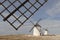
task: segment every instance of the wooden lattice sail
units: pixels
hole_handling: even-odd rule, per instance
[[[0,14],[3,18],[3,21],[7,21],[15,30],[18,30],[30,17],[34,15],[35,12],[47,2],[47,0],[43,0],[43,2],[42,2],[39,0],[1,0],[0,3],[0,4],[3,9],[1,9]],[[16,23],[17,23],[17,24],[16,25]]]

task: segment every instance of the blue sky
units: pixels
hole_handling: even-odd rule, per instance
[[[7,22],[2,21],[2,17],[0,15],[0,34],[29,34],[29,31],[33,25],[28,21],[30,20],[34,22],[35,23],[38,19],[39,21],[39,17],[40,18],[44,19],[40,21],[39,24],[44,28],[48,28],[50,34],[60,34],[60,30],[59,32],[60,28],[60,0],[48,0],[48,2],[35,13],[34,16],[33,16],[26,22],[25,26],[22,26],[21,29],[20,27],[18,31],[14,30],[14,28],[10,26]],[[2,9],[0,5],[0,10],[3,9],[3,7]],[[0,0],[0,1],[1,1],[2,0]],[[5,13],[5,15],[6,15],[6,14]],[[27,26],[26,27],[26,25],[27,25]],[[28,27],[28,25],[29,25],[29,26]],[[29,29],[29,30],[28,31],[28,29]]]
[[[56,17],[54,18],[58,17],[59,19],[60,14],[59,16],[60,12],[59,14],[60,10],[59,12],[59,6],[60,8],[59,3],[60,3],[59,0],[49,0],[42,8],[41,7],[39,11],[36,11],[38,12],[34,15],[37,17],[40,16],[42,18],[51,18]]]

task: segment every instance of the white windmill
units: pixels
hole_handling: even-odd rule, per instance
[[[33,36],[40,36],[41,34],[41,26],[38,24],[41,19],[39,19],[35,25],[31,20],[30,22],[34,25],[30,31],[29,31],[30,33],[33,29]]]
[[[44,35],[48,35],[48,29],[45,29],[44,34]]]

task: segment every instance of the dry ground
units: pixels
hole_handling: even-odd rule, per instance
[[[0,40],[60,40],[60,35],[52,36],[37,36],[39,37],[28,35],[7,35],[5,36],[0,36]]]

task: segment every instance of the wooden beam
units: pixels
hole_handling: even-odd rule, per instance
[[[29,1],[30,0],[27,0],[25,1],[18,7],[12,12],[5,18],[2,20],[5,21],[12,15],[20,8],[23,6],[25,6],[23,5]]]

